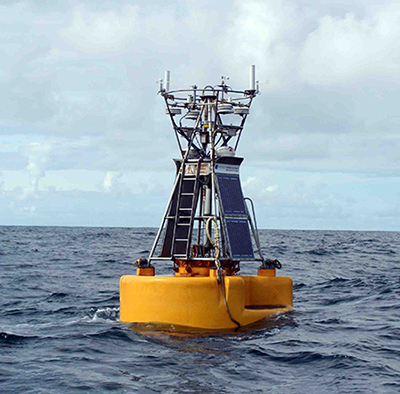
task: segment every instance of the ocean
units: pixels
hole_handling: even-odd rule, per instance
[[[294,284],[294,310],[287,314],[276,316],[238,332],[199,332],[170,326],[124,325],[119,322],[119,280],[122,275],[135,272],[134,260],[148,255],[157,229],[139,228],[18,227],[3,225],[0,229],[0,393],[277,393],[400,393],[400,232],[298,231],[262,230],[260,236],[265,256],[279,259],[283,266],[278,275],[293,277]],[[156,274],[172,274],[171,263],[156,264]],[[242,263],[242,274],[256,273],[257,264]]]

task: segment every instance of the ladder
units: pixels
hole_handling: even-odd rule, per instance
[[[191,238],[192,236],[194,220],[197,206],[199,187],[199,177],[201,160],[200,159],[196,161],[196,173],[187,173],[186,170],[187,166],[194,164],[192,160],[189,164],[185,163],[182,164],[182,169],[181,178],[179,183],[179,187],[177,203],[177,208],[175,214],[175,221],[173,237],[173,253],[174,257],[178,258],[188,259],[190,255]]]
[[[197,205],[200,186],[199,177],[200,171],[201,159],[195,160],[191,159],[186,162],[183,161],[177,176],[179,177],[177,181],[170,206],[165,217],[167,224],[165,230],[163,243],[160,257],[168,257],[180,259],[188,259],[190,256],[190,250],[194,221]],[[191,173],[187,170],[188,166],[196,167],[195,173]]]

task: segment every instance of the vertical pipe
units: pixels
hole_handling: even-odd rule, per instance
[[[211,195],[211,191],[210,187],[206,186],[205,189],[205,198],[203,212],[203,216],[211,216],[212,204]],[[204,233],[203,238],[204,245],[207,245],[209,243],[207,234],[205,229]],[[205,223],[207,222],[207,219],[204,219]]]
[[[216,156],[215,145],[214,124],[212,121],[212,111],[213,107],[216,115],[216,108],[218,100],[218,96],[214,105],[210,99],[209,108],[209,122],[208,120],[209,126],[210,135],[211,157],[211,202],[212,200],[211,207],[211,216],[213,211],[216,222],[216,226],[218,226],[217,217],[216,191],[215,188],[215,168]]]
[[[203,216],[203,209],[204,191],[204,187],[202,186],[200,186],[199,197],[200,195],[199,210],[199,216]],[[203,220],[201,219],[199,220],[198,221],[198,227],[197,244],[200,245],[201,241],[201,233]]]
[[[164,81],[165,85],[165,89],[168,93],[170,86],[170,71],[165,71]]]
[[[193,108],[195,107],[196,103],[197,96],[196,98],[197,86],[195,85],[192,86],[193,90]]]
[[[211,205],[212,207],[211,198],[211,191],[210,187],[206,186],[205,193],[205,199],[204,212],[204,216],[210,216],[211,214]]]
[[[250,68],[250,90],[254,90],[256,89],[255,76],[255,65],[251,65]]]

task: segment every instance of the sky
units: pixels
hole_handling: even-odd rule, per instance
[[[400,231],[400,113],[399,108],[400,66],[400,1],[337,0],[201,1],[128,1],[88,0],[84,1],[2,0],[0,4],[1,46],[0,80],[0,225],[108,226],[145,227],[159,225],[173,184],[174,166],[172,159],[180,153],[156,83],[166,69],[171,71],[172,89],[219,84],[221,76],[229,76],[229,85],[240,90],[249,87],[249,65],[255,64],[261,92],[254,102],[237,154],[246,158],[240,170],[244,194],[254,199],[259,227],[269,229],[371,230]]]

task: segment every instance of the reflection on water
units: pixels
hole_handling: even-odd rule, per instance
[[[132,323],[126,326],[134,333],[143,335],[149,341],[158,343],[171,348],[179,347],[179,351],[184,352],[203,352],[211,354],[223,354],[230,351],[226,346],[226,339],[238,341],[244,341],[277,334],[276,333],[285,326],[297,326],[295,319],[295,311],[293,310],[283,314],[277,314],[266,318],[250,325],[243,327],[236,331],[233,329],[220,330],[216,331],[175,325],[140,323]],[[224,345],[220,348],[216,348],[215,343],[221,340]]]

